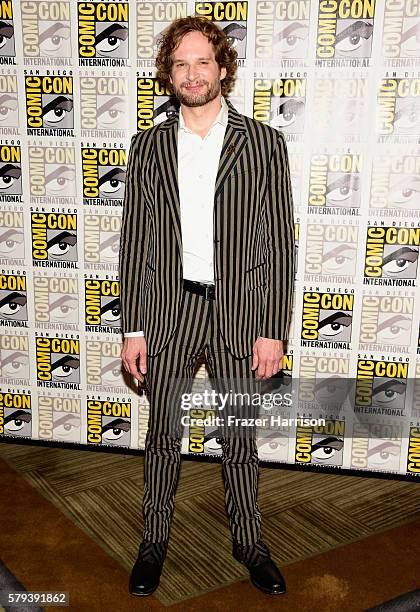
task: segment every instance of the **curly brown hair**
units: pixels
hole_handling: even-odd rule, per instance
[[[156,77],[158,81],[172,92],[173,90],[170,79],[173,62],[173,53],[179,45],[182,39],[187,33],[195,31],[201,32],[209,41],[213,45],[216,61],[220,68],[225,67],[227,72],[226,76],[221,82],[221,92],[223,96],[227,96],[231,90],[233,86],[237,69],[237,52],[230,44],[226,35],[216,24],[204,17],[194,16],[189,16],[174,21],[164,30],[158,42],[158,53],[156,59],[156,66],[157,70]]]

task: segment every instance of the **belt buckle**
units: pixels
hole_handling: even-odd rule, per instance
[[[209,293],[210,285],[205,285],[205,300],[208,300],[209,298]]]

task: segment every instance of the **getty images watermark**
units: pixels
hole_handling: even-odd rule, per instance
[[[204,389],[203,391],[186,393],[181,394],[181,406],[182,410],[191,412],[181,417],[181,424],[185,427],[196,426],[223,427],[266,427],[321,426],[326,424],[325,418],[310,418],[306,417],[286,418],[280,414],[263,415],[260,410],[269,411],[274,409],[289,408],[293,405],[293,393],[263,393],[235,392],[231,390],[223,393],[215,390]],[[216,411],[225,411],[227,406],[229,410],[235,407],[246,408],[252,412],[260,412],[252,416],[244,413],[238,414],[228,414],[221,416],[212,414],[203,418],[203,410]]]

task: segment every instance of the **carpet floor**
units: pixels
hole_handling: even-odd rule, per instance
[[[183,461],[177,496],[176,511],[167,561],[159,590],[146,600],[129,597],[127,590],[128,575],[136,555],[142,527],[140,507],[143,457],[1,443],[0,448],[0,483],[6,495],[0,496],[0,511],[7,525],[0,533],[1,560],[27,590],[70,590],[70,608],[76,610],[180,610],[259,610],[267,609],[311,611],[321,606],[325,611],[364,610],[420,587],[417,546],[420,539],[420,488],[417,483],[331,474],[316,474],[268,468],[261,468],[260,487],[260,504],[263,515],[263,533],[287,580],[288,594],[276,598],[263,595],[248,583],[246,570],[232,558],[229,532],[224,512],[220,465]]]

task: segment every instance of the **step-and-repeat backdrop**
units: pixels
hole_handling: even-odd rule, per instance
[[[238,110],[283,131],[288,144],[294,196],[298,263],[292,328],[283,377],[297,379],[302,415],[324,417],[324,424],[282,426],[259,437],[260,459],[281,463],[384,472],[408,476],[420,473],[420,424],[416,378],[420,371],[419,343],[420,299],[418,262],[420,238],[420,0],[158,1],[81,2],[61,0],[0,0],[0,384],[0,436],[3,441],[22,439],[121,449],[143,449],[148,419],[148,400],[125,380],[120,363],[121,338],[118,271],[119,241],[128,147],[132,133],[150,128],[173,114],[175,104],[154,79],[154,60],[159,33],[174,19],[196,13],[216,21],[238,49],[238,78],[230,99]],[[198,457],[220,454],[220,446],[204,426],[187,429],[183,450]],[[339,402],[330,401],[343,379],[351,382]],[[295,408],[283,411],[286,417],[297,415]],[[352,410],[342,411],[343,400],[350,402]],[[203,364],[196,377],[207,377]]]

